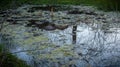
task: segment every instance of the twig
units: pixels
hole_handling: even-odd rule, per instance
[[[14,54],[22,52],[34,51],[39,50],[41,49],[34,49],[32,50],[25,50],[14,52],[12,53]]]

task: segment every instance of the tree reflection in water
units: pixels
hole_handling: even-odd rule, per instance
[[[77,34],[76,36],[77,25],[75,25],[73,26],[72,35],[72,43],[75,44],[76,44],[76,38]]]

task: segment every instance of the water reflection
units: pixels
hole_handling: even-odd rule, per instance
[[[82,56],[85,61],[90,64],[94,67],[94,65],[99,67],[102,67],[109,65],[107,66],[112,65],[108,63],[112,63],[113,66],[116,65],[120,66],[119,65],[118,60],[119,62],[119,58],[115,56],[119,56],[120,55],[119,50],[119,42],[120,44],[119,40],[120,40],[119,36],[120,36],[119,32],[120,32],[119,28],[115,28],[115,27],[107,29],[102,29],[102,25],[96,25],[90,26],[86,24],[82,23],[80,25],[72,26],[63,31],[61,31],[47,32],[48,37],[51,41],[52,42],[55,44],[63,45],[66,44],[77,44],[74,47],[74,53],[75,51],[78,55]],[[108,59],[110,58],[116,58],[118,59],[117,62],[113,59]],[[61,37],[60,35],[62,35],[62,37]],[[63,38],[62,42],[61,40]],[[104,62],[101,61],[104,60]],[[105,60],[106,59],[108,60]],[[112,62],[113,61],[115,62]],[[108,64],[105,64],[106,63]]]
[[[25,35],[20,33],[20,37],[18,34],[16,36],[14,31],[14,35],[15,39],[12,40],[15,42],[12,42],[15,47],[10,48],[10,45],[6,45],[12,50],[13,54],[15,54],[20,58],[24,60],[29,64],[32,64],[33,67],[48,67],[52,65],[54,67],[59,67],[64,66],[71,67],[69,66],[78,67],[88,67],[86,66],[99,67],[112,66],[118,65],[118,67],[119,67],[120,58],[120,45],[119,47],[120,41],[120,29],[115,27],[109,28],[103,28],[103,25],[98,23],[99,24],[90,24],[80,23],[80,24],[72,26],[70,26],[67,28],[63,30],[58,30],[58,29],[50,31],[36,29],[32,28],[32,29],[28,30],[28,28],[21,28],[20,26],[20,30],[16,30],[16,32],[20,32],[27,34],[30,34],[25,36]],[[5,44],[9,40],[5,40],[5,38],[4,37],[4,41],[6,41]],[[32,30],[31,32],[27,33],[25,32],[28,31],[29,31]],[[47,39],[44,37],[42,36],[45,36],[49,39]],[[74,61],[74,64],[70,64],[73,63]],[[14,29],[13,27],[12,29]],[[8,37],[7,35],[6,37]],[[20,40],[20,44],[19,42]],[[12,37],[12,34],[11,35]],[[32,35],[34,36],[31,36]],[[32,39],[29,39],[30,38]],[[41,38],[43,39],[40,39]]]
[[[115,24],[107,23],[99,23],[95,22],[91,23],[80,23],[76,25],[70,25],[72,26],[64,25],[58,25],[47,22],[41,24],[37,24],[40,22],[34,22],[33,20],[28,22],[33,22],[28,24],[27,23],[28,27],[17,25],[11,25],[7,28],[2,31],[2,32],[6,38],[2,37],[4,44],[7,44],[6,47],[9,48],[12,53],[16,55],[20,58],[24,60],[29,64],[34,67],[72,67],[105,67],[114,66],[118,65],[118,67],[120,66],[120,44],[120,31],[119,24],[113,25]],[[9,36],[12,38],[13,39],[9,39]],[[7,37],[6,35],[10,34]],[[35,25],[32,27],[30,26]],[[6,31],[8,32],[3,32]],[[14,49],[13,47],[14,45]]]
[[[77,25],[75,25],[74,27],[73,25],[72,35],[73,33],[72,39],[72,43],[75,44],[76,44],[76,40],[77,34],[76,36],[77,29]]]

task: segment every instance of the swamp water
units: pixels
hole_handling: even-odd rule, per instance
[[[50,12],[50,10],[46,10],[47,6],[37,6],[31,5],[33,6],[28,5],[30,6],[24,6],[19,8],[15,10],[16,12],[8,17],[4,24],[6,27],[2,29],[1,34],[1,42],[5,44],[6,44],[6,48],[8,49],[15,55],[19,58],[25,61],[33,67],[119,67],[120,65],[120,17],[120,13],[116,12],[104,12],[96,9],[96,8],[89,6],[64,6],[64,10],[61,10],[63,8],[59,7],[54,7],[53,9],[53,13]],[[55,8],[60,8],[60,11],[59,9],[58,9],[54,11]],[[52,18],[51,16],[52,13]],[[5,17],[0,17],[3,18]]]

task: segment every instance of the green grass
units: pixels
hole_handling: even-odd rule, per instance
[[[19,59],[15,56],[14,56],[10,53],[7,51],[3,51],[4,46],[1,46],[0,44],[0,67],[31,67],[29,66],[23,61]]]
[[[68,4],[66,5],[72,5],[70,4],[75,5],[82,5],[80,4],[85,5],[91,5],[96,6],[100,9],[107,10],[115,10],[113,11],[118,10],[120,11],[120,0],[7,0],[2,0],[0,3],[0,7],[1,9],[4,8],[2,9],[9,8],[10,8],[14,6],[19,6],[23,4],[38,4],[36,5],[43,4],[66,4],[64,5]],[[14,1],[15,1],[15,5],[14,2]]]

